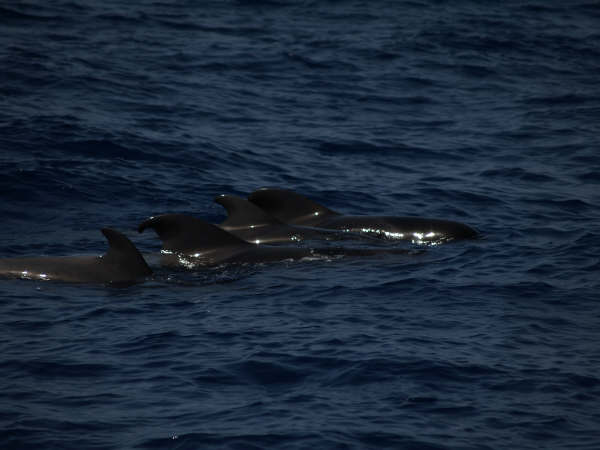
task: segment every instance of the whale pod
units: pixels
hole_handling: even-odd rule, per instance
[[[162,264],[169,266],[178,266],[191,269],[204,266],[214,266],[223,264],[260,263],[288,260],[297,260],[305,258],[319,258],[335,256],[364,256],[386,254],[402,254],[413,253],[406,249],[386,248],[379,249],[330,247],[314,249],[302,247],[295,247],[260,245],[250,243],[216,226],[198,218],[181,214],[166,214],[152,217],[142,222],[137,231],[142,232],[149,228],[154,230],[162,242]]]

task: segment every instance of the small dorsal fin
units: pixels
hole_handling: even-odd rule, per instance
[[[262,188],[253,192],[248,196],[248,200],[258,206],[264,211],[285,223],[309,225],[320,222],[324,216],[340,215],[338,213],[293,191],[279,188]]]
[[[121,233],[109,228],[103,228],[101,231],[108,241],[109,249],[103,257],[103,260],[112,265],[126,271],[130,275],[134,277],[152,274],[152,272],[141,254],[132,242],[126,236]]]
[[[279,225],[284,224],[274,217],[270,215],[253,203],[241,197],[233,195],[227,195],[223,194],[215,198],[215,202],[223,206],[227,211],[228,215],[227,219],[220,224],[221,227],[235,229],[244,228],[248,228],[252,226]]]
[[[148,228],[154,229],[163,243],[163,250],[185,253],[186,252],[208,250],[221,247],[230,246],[246,246],[251,245],[246,242],[212,224],[200,219],[191,216],[180,214],[164,214],[147,219],[139,225],[138,231],[141,232]]]

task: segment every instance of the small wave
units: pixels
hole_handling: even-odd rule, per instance
[[[44,361],[31,361],[9,360],[0,364],[0,366],[7,370],[21,372],[26,372],[32,376],[37,377],[78,378],[97,377],[114,370],[113,366],[107,364],[87,363],[64,362]]]
[[[568,212],[572,214],[580,214],[590,210],[593,206],[588,203],[580,199],[565,199],[561,200],[539,199],[533,199],[529,198],[527,199],[523,199],[523,202],[530,204],[535,204],[539,206],[543,206],[547,207],[551,209],[557,210],[563,213]]]
[[[589,375],[567,374],[566,377],[568,382],[578,388],[590,389],[598,387],[600,384],[600,378],[593,376]]]
[[[155,351],[159,349],[168,347],[174,343],[177,342],[180,337],[179,333],[175,331],[168,331],[164,332],[140,336],[134,340],[120,345],[120,352],[124,354],[135,353],[146,351]]]
[[[472,64],[465,64],[458,66],[458,70],[467,76],[479,79],[481,78],[494,76],[497,75],[497,71],[493,69],[488,66]]]
[[[577,178],[583,182],[596,184],[600,183],[600,170],[592,170],[594,171],[590,171],[577,175]]]
[[[351,71],[356,70],[356,67],[350,63],[346,61],[327,59],[318,59],[314,56],[309,56],[293,52],[286,52],[285,54],[289,60],[289,61],[301,63],[304,67],[312,69],[329,69],[346,70]]]
[[[518,167],[505,167],[507,168],[489,169],[480,173],[480,176],[485,177],[494,177],[512,179],[517,179],[529,182],[544,183],[556,181],[555,178],[546,174],[535,172]]]
[[[291,424],[288,432],[267,432],[261,433],[254,428],[253,432],[240,432],[233,435],[227,432],[199,433],[189,433],[145,440],[139,443],[135,448],[161,449],[171,449],[176,450],[204,448],[235,449],[259,450],[263,449],[314,448],[322,449],[335,448],[343,448],[347,446],[345,438],[339,442],[335,439],[335,435],[331,437],[322,433],[310,433],[295,431]]]
[[[542,105],[546,106],[567,105],[581,105],[590,102],[594,103],[599,99],[597,98],[574,94],[563,94],[565,95],[544,96],[532,97],[524,99],[522,103],[529,105]]]
[[[23,22],[33,21],[38,22],[47,22],[54,21],[60,19],[60,16],[48,16],[36,14],[33,14],[29,12],[23,12],[8,8],[4,7],[0,7],[0,17],[2,17],[2,20],[7,20],[16,24]]]
[[[458,190],[446,189],[434,187],[424,187],[418,189],[418,192],[430,198],[435,198],[437,202],[443,202],[444,200],[451,201],[455,204],[463,204],[466,202],[472,204],[487,205],[498,204],[502,204],[504,200],[494,197],[478,193]]]
[[[235,373],[247,382],[265,385],[272,385],[297,383],[303,380],[308,375],[301,371],[290,366],[279,364],[274,362],[262,361],[254,359],[238,363],[229,366],[229,370]]]
[[[431,361],[403,361],[388,359],[378,359],[374,358],[354,363],[347,362],[343,365],[348,366],[337,370],[335,376],[324,383],[327,386],[354,386],[396,380],[403,377],[414,378],[425,380],[435,383],[442,382],[458,382],[467,383],[484,375],[489,376],[496,376],[502,374],[502,371],[487,366],[472,364],[463,365],[438,363]]]
[[[437,153],[420,147],[411,146],[399,143],[396,145],[378,145],[362,141],[357,141],[353,142],[321,142],[318,148],[320,152],[328,154],[344,154],[353,155],[358,154],[391,156],[401,154],[413,154],[419,157],[429,157],[433,158],[441,156]]]
[[[135,25],[141,23],[146,17],[143,13],[136,17],[135,17],[121,13],[111,12],[109,13],[102,13],[95,16],[94,19],[109,22],[114,25],[124,24],[125,25]]]

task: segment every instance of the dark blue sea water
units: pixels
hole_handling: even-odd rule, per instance
[[[477,228],[484,238],[424,248],[424,254],[219,268],[190,273],[160,270],[147,282],[124,288],[21,280],[0,280],[0,447],[4,449],[495,449],[600,449],[600,5],[594,1],[312,1],[3,1],[0,8],[0,256],[102,254],[107,246],[98,229],[107,226],[124,231],[143,252],[157,251],[161,244],[152,233],[136,234],[138,222],[156,213],[188,213],[219,223],[225,212],[212,198],[223,193],[244,195],[264,185],[292,189],[347,214],[411,215],[459,220]]]

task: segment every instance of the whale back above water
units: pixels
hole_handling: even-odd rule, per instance
[[[275,188],[262,188],[255,191],[248,196],[248,200],[256,205],[266,212],[284,223],[296,225],[309,226],[317,226],[326,219],[340,215],[340,214],[291,190]]]
[[[223,206],[226,210],[228,215],[226,219],[217,226],[222,229],[248,242],[256,244],[265,243],[270,243],[289,242],[300,239],[294,228],[282,222],[270,215],[254,204],[243,198],[233,195],[227,195],[223,194],[215,198],[215,202]]]
[[[214,201],[224,207],[228,213],[228,217],[218,226],[228,231],[253,227],[278,226],[286,225],[276,218],[270,215],[253,203],[241,197],[233,195],[222,194],[216,197]]]
[[[392,239],[410,240],[417,243],[428,242],[439,243],[455,239],[473,238],[477,236],[477,231],[467,225],[454,221],[415,217],[377,216],[357,216],[343,215],[290,190],[275,188],[262,188],[250,194],[247,198],[267,213],[286,223],[359,233]]]
[[[335,229],[344,230],[354,233],[362,233],[387,239],[393,239],[410,240],[417,243],[434,242],[439,243],[455,239],[463,239],[474,238],[478,235],[475,230],[468,226],[459,222],[437,219],[414,217],[376,216],[333,216],[320,223],[319,226],[328,229]]]
[[[297,247],[258,245],[249,243],[216,226],[201,219],[181,214],[164,214],[147,219],[139,225],[138,231],[142,232],[149,228],[154,229],[162,242],[163,257],[162,264],[169,266],[177,266],[192,269],[198,267],[225,264],[250,263],[261,263],[288,260],[297,260],[305,258],[323,258],[343,256],[367,256],[391,254],[406,254],[411,252],[405,249],[391,248],[380,249],[327,247],[315,249],[303,247]]]
[[[140,233],[149,228],[154,230],[162,242],[162,250],[179,253],[202,252],[208,252],[220,249],[235,247],[243,248],[252,245],[247,242],[222,229],[217,226],[200,219],[184,214],[165,214],[151,217],[141,223],[137,228]]]
[[[109,247],[108,251],[102,256],[74,256],[7,258],[0,259],[0,275],[4,277],[89,283],[113,283],[132,282],[151,274],[152,272],[143,257],[131,241],[124,235],[114,230],[104,227],[101,231],[108,241]]]
[[[244,240],[256,244],[292,242],[297,242],[305,240],[327,240],[366,239],[358,234],[351,236],[347,233],[336,230],[317,229],[304,226],[287,224],[269,214],[255,204],[244,198],[233,195],[221,195],[215,198],[215,202],[223,206],[227,210],[228,218],[217,226]]]
[[[181,214],[165,214],[150,218],[139,225],[138,231],[142,232],[148,228],[153,228],[161,240],[164,257],[162,261],[164,265],[175,265],[190,268],[201,266],[211,266],[228,263],[256,263],[301,258],[311,254],[310,249],[291,247],[272,247],[252,244],[216,226],[201,219]]]

